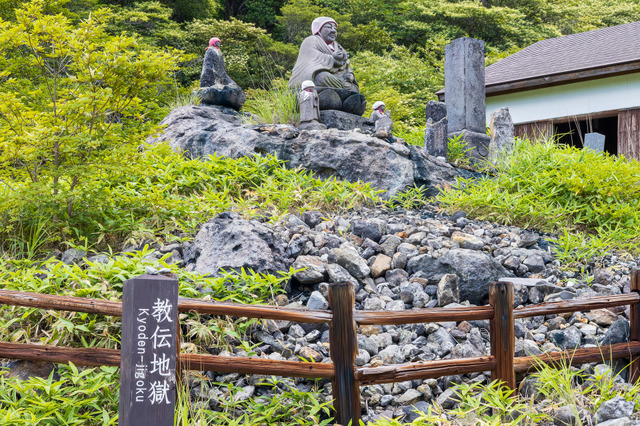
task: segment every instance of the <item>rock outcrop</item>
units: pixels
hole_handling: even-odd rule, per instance
[[[375,187],[384,191],[383,196],[390,197],[412,185],[425,186],[428,195],[435,195],[441,186],[454,184],[457,176],[469,177],[473,174],[467,170],[457,169],[447,163],[429,155],[420,147],[391,143],[363,133],[333,129],[302,131],[288,125],[255,126],[245,123],[244,116],[228,108],[202,105],[181,107],[171,112],[161,124],[165,126],[164,133],[150,142],[168,141],[172,148],[183,151],[192,158],[204,157],[213,154],[234,158],[266,154],[272,154],[287,162],[287,166],[293,168],[299,167],[312,171],[320,178],[336,177],[343,180],[369,182]]]

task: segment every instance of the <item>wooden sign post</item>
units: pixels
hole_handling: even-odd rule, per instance
[[[143,275],[126,281],[123,288],[121,361],[119,420],[120,426],[173,426],[176,394],[176,357],[178,321],[178,281],[159,275]]]

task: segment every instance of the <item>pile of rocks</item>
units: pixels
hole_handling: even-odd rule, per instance
[[[501,279],[515,283],[515,306],[629,292],[629,272],[638,264],[611,256],[587,278],[577,278],[573,272],[560,269],[560,262],[553,259],[546,236],[535,232],[467,219],[462,211],[450,216],[439,215],[433,205],[421,211],[395,211],[368,209],[347,215],[327,217],[320,212],[308,211],[299,217],[290,216],[275,226],[244,220],[234,214],[224,213],[204,226],[194,241],[183,246],[183,264],[187,269],[216,275],[220,268],[233,269],[249,264],[261,273],[293,266],[296,271],[289,294],[278,296],[277,303],[282,306],[327,309],[328,285],[333,282],[350,281],[356,283],[356,309],[394,311],[438,306],[453,307],[486,304],[488,283]],[[357,366],[371,366],[484,355],[489,354],[488,321],[465,321],[395,326],[359,326]],[[628,339],[628,313],[623,307],[555,316],[535,317],[516,321],[516,356],[538,355],[544,352],[622,342]],[[453,407],[451,384],[463,382],[489,382],[488,374],[477,374],[362,387],[362,397],[367,419],[404,416],[407,421],[415,417],[413,410],[425,410],[434,400],[445,408]],[[287,321],[268,321],[265,326],[254,329],[251,336],[259,356],[282,360],[311,360],[330,363],[327,325],[318,324],[298,324]],[[247,397],[264,395],[269,389],[258,386],[259,378],[209,374],[214,381],[236,381]],[[301,379],[289,381],[302,389],[309,389],[312,383]],[[246,356],[244,349],[220,353],[230,356]],[[323,383],[325,397],[331,399],[330,383]]]

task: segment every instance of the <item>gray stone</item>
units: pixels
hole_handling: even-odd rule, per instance
[[[379,225],[375,223],[364,220],[357,220],[352,223],[350,230],[352,233],[364,239],[368,238],[375,242],[379,242],[382,237],[382,231]]]
[[[325,267],[329,277],[329,282],[356,282],[355,278],[348,273],[348,271],[341,266],[337,264],[326,264]]]
[[[621,418],[609,420],[607,421],[597,423],[598,426],[638,426],[639,423],[631,420],[630,418],[626,417],[621,417]]]
[[[445,103],[431,100],[429,100],[425,108],[426,118],[426,122],[429,123],[429,122],[434,123],[441,121],[447,117],[447,107]]]
[[[401,300],[395,300],[388,302],[385,307],[385,310],[390,311],[397,311],[404,310],[405,308],[405,303]]]
[[[491,140],[490,136],[483,133],[466,130],[452,132],[450,125],[448,137],[451,138],[455,138],[462,135],[462,140],[467,144],[467,148],[470,149],[466,154],[469,159],[473,161],[481,160],[487,158],[489,154],[489,145]]]
[[[555,345],[564,350],[573,349],[580,346],[582,334],[575,326],[571,326],[567,328],[560,330],[555,330],[551,331],[548,335],[549,340],[553,342]]]
[[[414,389],[408,389],[406,392],[397,399],[397,402],[402,405],[411,405],[416,403],[421,396],[420,392]]]
[[[237,111],[241,109],[246,100],[246,96],[243,90],[234,83],[233,85],[225,85],[213,87],[200,88],[193,93],[200,98],[202,104],[211,105],[218,105],[224,107],[231,108]]]
[[[324,280],[326,271],[325,264],[322,259],[316,256],[299,256],[292,264],[293,269],[302,270],[298,272],[294,273],[293,277],[302,284],[313,284],[321,282]]]
[[[459,284],[459,277],[455,274],[445,274],[441,279],[438,284],[437,298],[438,300],[438,306],[442,307],[447,305],[451,303],[460,303]]]
[[[324,296],[318,291],[311,292],[311,294],[307,302],[307,308],[314,310],[325,310],[329,308],[328,302]]]
[[[255,388],[254,386],[246,386],[241,389],[241,391],[235,393],[233,398],[234,402],[239,402],[244,401],[250,399],[253,395]]]
[[[311,228],[314,228],[325,220],[324,217],[326,216],[322,212],[315,210],[308,210],[303,212],[301,218],[303,222]]]
[[[568,405],[559,408],[556,412],[554,418],[554,426],[572,426],[582,424],[579,420],[579,416],[577,412],[577,408]]]
[[[180,151],[193,158],[206,158],[214,153],[220,156],[234,158],[270,154],[286,162],[286,168],[303,168],[312,172],[320,179],[336,178],[340,180],[369,182],[376,188],[384,191],[383,197],[388,198],[412,185],[425,186],[425,197],[438,194],[442,185],[455,185],[458,177],[470,178],[479,176],[465,169],[457,169],[445,162],[430,156],[421,147],[413,146],[405,147],[409,153],[399,152],[396,146],[378,138],[357,132],[332,129],[301,132],[291,125],[273,125],[262,127],[244,123],[241,115],[230,109],[216,106],[194,105],[176,108],[160,123],[165,126],[163,135],[149,139],[149,143],[168,141],[172,149]]]
[[[377,297],[368,297],[364,302],[364,309],[367,310],[384,310],[384,309],[386,305],[384,301]]]
[[[515,139],[514,134],[514,126],[508,107],[503,107],[491,114],[490,119],[490,126],[491,140],[489,144],[489,158],[495,165],[499,159],[500,159],[511,153],[513,150]]]
[[[358,348],[363,350],[369,353],[369,355],[373,356],[378,354],[379,350],[377,343],[370,338],[364,335],[358,334],[357,339]]]
[[[470,131],[484,134],[486,125],[485,90],[484,41],[463,37],[454,40],[445,47],[445,101],[447,105],[447,117],[449,125],[449,132],[457,132],[465,129]]]
[[[394,364],[398,364],[404,362],[404,356],[398,345],[389,345],[380,351],[377,355],[386,363]]]
[[[82,250],[72,248],[63,252],[61,257],[61,261],[68,265],[79,263],[86,254],[86,252]]]
[[[365,260],[361,258],[355,249],[351,247],[345,247],[331,250],[329,258],[330,263],[337,263],[348,271],[350,275],[358,279],[366,278],[370,273],[370,269]]]
[[[490,283],[507,274],[507,272],[499,262],[485,254],[478,251],[462,249],[453,249],[439,259],[439,263],[450,273],[456,273],[460,279],[459,283],[460,295],[460,300],[468,300],[472,303],[481,306],[488,297],[488,287]],[[409,268],[410,261],[406,268]]]
[[[544,260],[541,256],[533,254],[527,257],[522,263],[533,273],[538,273],[543,271],[545,265]]]
[[[448,388],[436,398],[436,403],[446,410],[451,409],[455,407],[459,400],[454,391],[453,388]]]
[[[432,405],[424,401],[419,401],[414,404],[410,406],[402,408],[404,413],[405,413],[404,422],[410,423],[416,420],[422,414],[426,414],[431,406]]]
[[[610,420],[625,417],[631,417],[634,411],[635,403],[634,401],[626,401],[623,397],[617,396],[610,400],[603,402],[595,415],[596,424]]]
[[[451,235],[451,240],[458,243],[460,248],[467,249],[476,250],[480,250],[484,247],[484,242],[479,238],[473,235],[467,234],[462,232],[456,231]]]
[[[190,246],[185,250],[184,260],[186,264],[195,263],[194,270],[203,274],[219,275],[221,269],[238,271],[242,268],[262,273],[268,272],[272,273],[289,269],[292,260],[285,256],[286,244],[275,236],[273,231],[255,220],[248,221],[243,219],[236,213],[224,212],[203,225]]]
[[[427,341],[437,343],[445,354],[451,351],[455,347],[457,343],[450,334],[447,330],[442,327],[427,337]]]
[[[32,377],[40,377],[46,380],[53,371],[55,377],[58,377],[55,364],[51,362],[43,361],[16,360],[10,362],[7,366],[8,371],[7,378],[17,378],[21,380],[27,380]]]
[[[584,147],[598,152],[603,152],[605,145],[605,136],[606,135],[594,132],[592,133],[586,133],[584,141]]]
[[[614,322],[609,328],[600,342],[601,346],[619,343],[627,342],[629,339],[629,329],[630,331],[629,322],[625,319],[619,319]],[[604,350],[608,350],[605,347]]]
[[[387,271],[391,268],[392,258],[383,254],[377,255],[373,264],[371,267],[371,274],[374,279],[381,276]]]
[[[540,402],[544,400],[545,396],[540,390],[542,385],[539,379],[533,376],[529,376],[524,379],[519,389],[520,394],[527,399],[532,399],[536,402]]]
[[[395,235],[389,235],[380,245],[381,248],[384,254],[388,256],[393,256],[395,253],[398,246],[402,243],[402,239]]]
[[[368,119],[359,115],[352,114],[334,109],[320,110],[321,122],[329,128],[332,128],[342,130],[353,130],[357,128],[369,132],[374,132],[374,124]]]
[[[424,147],[427,153],[435,157],[440,157],[447,158],[448,144],[448,124],[446,117],[434,123],[430,123],[427,121],[425,128],[424,143]]]

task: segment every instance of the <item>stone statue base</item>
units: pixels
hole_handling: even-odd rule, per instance
[[[358,128],[364,132],[362,133],[373,133],[375,129],[372,121],[360,115],[351,114],[343,111],[335,110],[321,110],[320,114],[322,123],[324,124],[329,128],[333,128],[341,130],[353,130]]]
[[[239,112],[246,100],[246,96],[243,90],[235,84],[224,85],[218,84],[214,86],[201,88],[192,93],[200,97],[202,104],[213,105],[218,105],[234,109]]]
[[[366,109],[366,101],[363,95],[359,93],[337,88],[327,87],[315,87],[319,97],[320,110],[337,110],[360,116],[363,115]]]
[[[462,131],[449,133],[448,138],[454,138],[461,134],[463,135],[463,138],[467,145],[471,150],[467,152],[467,155],[471,161],[472,164],[478,164],[487,158],[489,154],[489,145],[491,140],[490,136],[483,133],[476,132],[464,129]]]
[[[328,127],[324,124],[316,121],[312,121],[308,122],[299,123],[298,129],[303,130],[326,130],[327,128]]]

